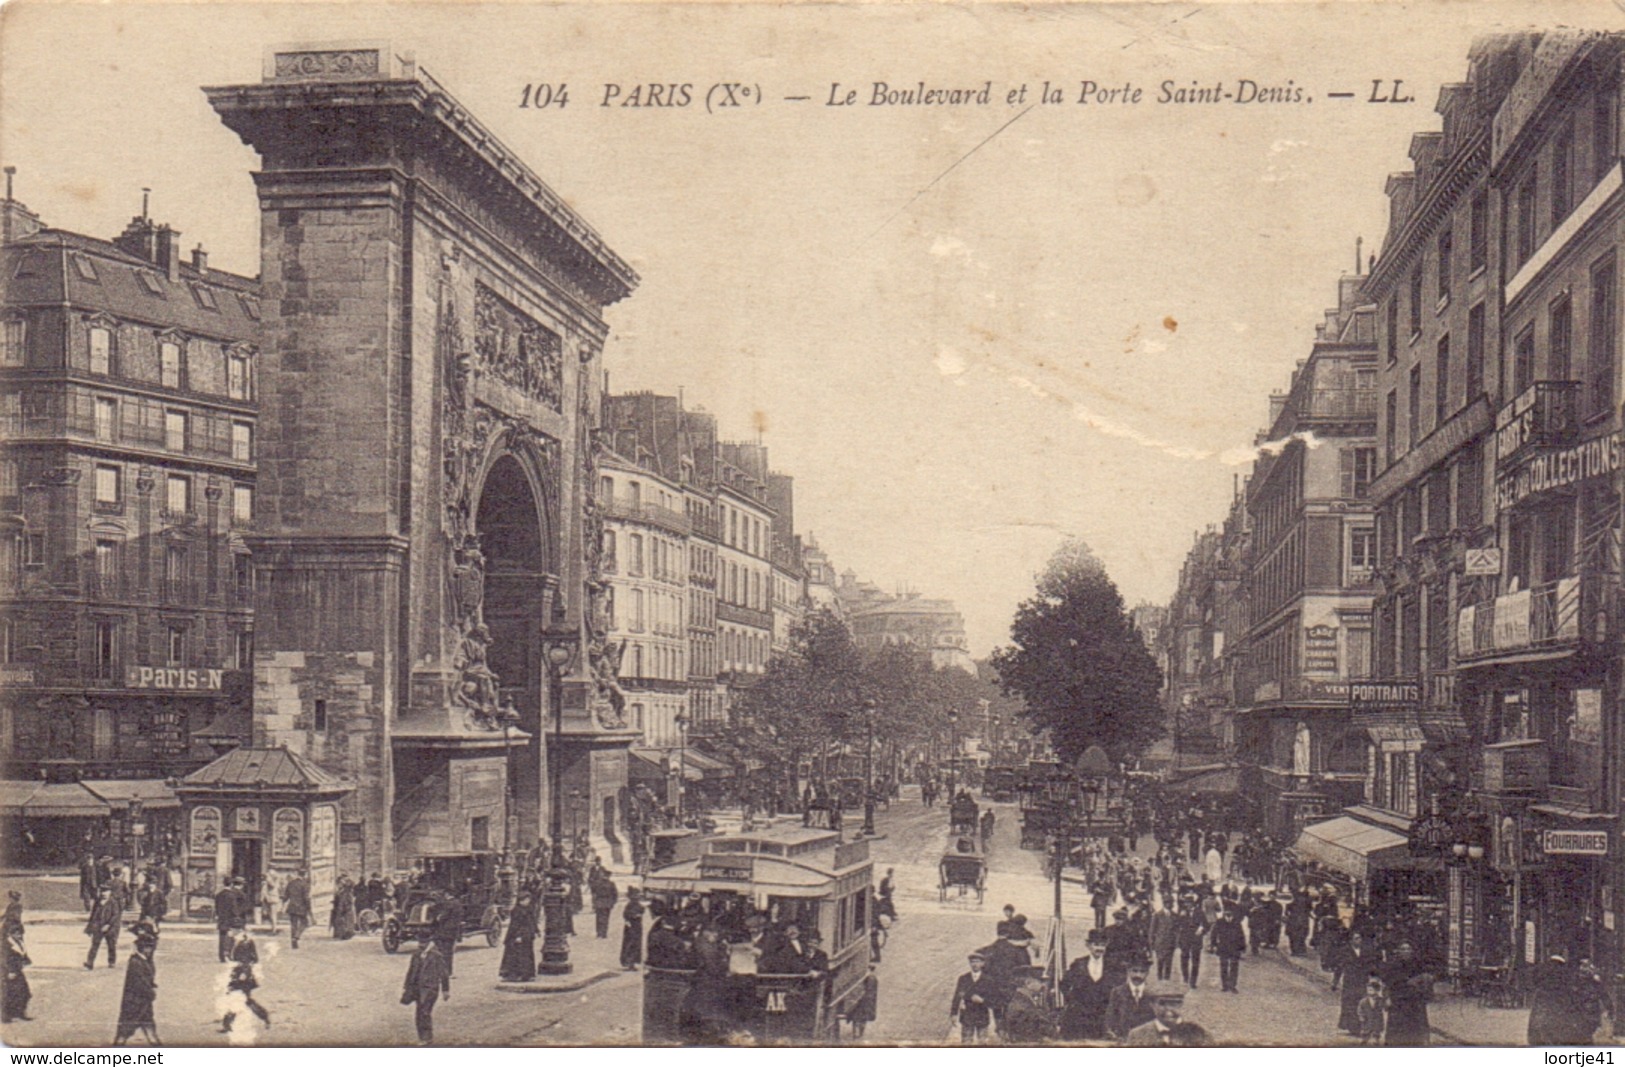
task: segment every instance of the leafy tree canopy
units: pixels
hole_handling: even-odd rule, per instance
[[[1080,539],[1070,539],[1059,548],[1037,579],[1035,595],[1020,604],[1012,623],[1010,645],[996,650],[991,660],[1006,693],[1023,698],[1031,728],[1046,731],[1062,760],[1074,760],[1092,744],[1100,744],[1115,759],[1126,759],[1141,752],[1164,732],[1158,697],[1162,674],[1126,612],[1123,598],[1099,561]]]

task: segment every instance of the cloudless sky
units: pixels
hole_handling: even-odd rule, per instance
[[[797,527],[866,579],[957,601],[977,656],[1007,639],[1010,615],[1063,535],[1085,538],[1129,600],[1167,601],[1195,531],[1222,518],[1272,391],[1282,389],[1355,257],[1356,236],[1377,252],[1386,224],[1385,175],[1407,168],[1411,132],[1438,129],[1438,86],[1465,78],[1467,47],[1480,33],[1589,22],[1615,14],[1608,5],[1472,3],[889,5],[89,4],[15,0],[0,11],[0,162],[17,167],[17,196],[52,225],[111,238],[139,211],[141,186],[153,187],[152,214],[210,250],[212,265],[252,275],[258,271],[257,157],[216,120],[199,87],[258,82],[265,47],[293,41],[389,40],[428,70],[589,221],[644,279],[631,298],[609,309],[611,388],[676,392],[716,414],[726,436],[762,436],[776,467],[796,476]],[[1160,83],[1237,90],[1240,80],[1301,92],[1307,103],[1156,104]],[[875,80],[906,88],[993,86],[989,107],[868,107]],[[607,85],[692,84],[695,103],[684,109],[599,107]],[[762,102],[708,115],[699,97],[721,80],[760,86]],[[1140,104],[1076,103],[1081,81],[1142,88]],[[568,85],[567,108],[519,109],[524,85]],[[1398,79],[1410,104],[1367,104],[1374,79]],[[826,107],[834,82],[859,92],[853,107]],[[1064,104],[1032,106],[1045,79],[1063,90]],[[1024,82],[1025,104],[1004,102]]]

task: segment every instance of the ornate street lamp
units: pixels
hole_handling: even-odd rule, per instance
[[[867,736],[865,758],[865,779],[864,820],[862,831],[866,836],[875,834],[874,817],[875,802],[874,797],[873,756],[876,701],[869,697],[863,703],[867,728]]]
[[[521,716],[513,703],[511,693],[505,695],[494,716],[496,722],[502,727],[504,743],[504,779],[502,845],[505,865],[515,850],[511,829],[511,815],[514,777],[511,756],[512,733]]]
[[[551,791],[550,834],[552,841],[552,850],[544,888],[545,933],[539,972],[550,975],[563,975],[571,972],[567,926],[569,872],[565,866],[565,854],[562,843],[563,680],[575,660],[580,637],[573,630],[548,636],[543,639],[548,674],[550,709],[554,715],[555,743],[549,765]]]
[[[956,783],[956,774],[958,758],[958,733],[957,729],[959,717],[957,710],[950,710],[947,715],[950,726],[951,745],[950,750],[949,783],[949,798],[950,804],[957,794]]]

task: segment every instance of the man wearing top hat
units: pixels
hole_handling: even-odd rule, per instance
[[[1226,906],[1223,916],[1213,924],[1210,936],[1211,949],[1220,959],[1221,986],[1224,991],[1239,993],[1238,983],[1241,958],[1246,950],[1246,937],[1242,927],[1240,914],[1235,903]]]
[[[1182,1026],[1189,1028],[1195,1024],[1184,1024],[1182,1019],[1183,991],[1178,984],[1170,982],[1158,982],[1151,985],[1147,997],[1153,1005],[1153,1018],[1130,1031],[1123,1043],[1127,1047],[1168,1047],[1175,1044],[1203,1044],[1203,1040],[1192,1040],[1192,1035],[1177,1034],[1176,1029]],[[1199,1037],[1205,1038],[1205,1031]]]
[[[1135,1027],[1152,1020],[1154,1013],[1148,993],[1147,979],[1150,969],[1150,959],[1140,954],[1129,961],[1125,981],[1111,990],[1105,1018],[1106,1035],[1121,1043]]]
[[[1073,961],[1062,980],[1061,991],[1065,1002],[1061,1020],[1061,1035],[1064,1040],[1101,1040],[1105,1034],[1105,1018],[1112,989],[1124,979],[1121,972],[1111,969],[1106,962],[1106,940],[1104,931],[1096,929],[1087,934],[1087,954]]]
[[[986,956],[978,950],[968,955],[969,971],[958,978],[950,1008],[950,1017],[957,1020],[961,1028],[961,1040],[963,1044],[979,1044],[985,1039],[991,1013],[991,1002],[994,997],[992,981],[985,972]]]

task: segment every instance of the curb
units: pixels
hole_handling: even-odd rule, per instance
[[[630,972],[606,970],[560,982],[500,982],[494,987],[497,991],[509,993],[535,995],[574,992]]]

